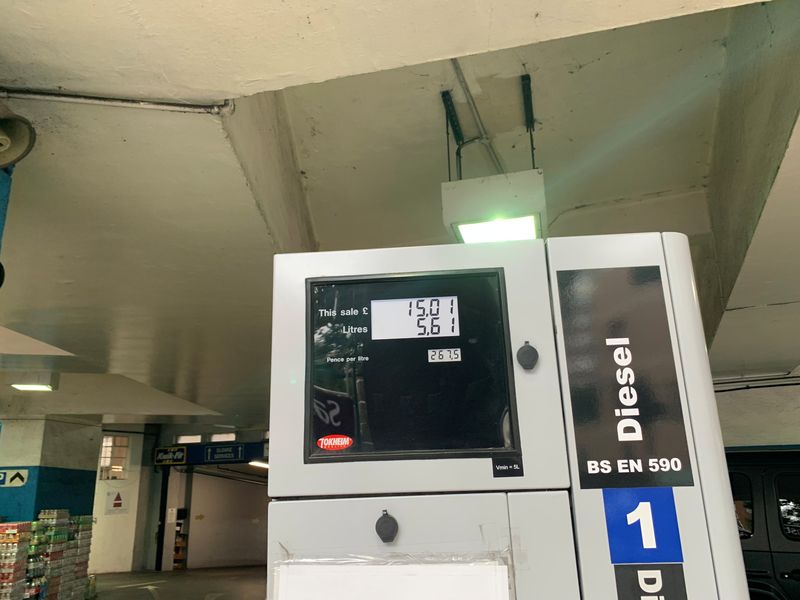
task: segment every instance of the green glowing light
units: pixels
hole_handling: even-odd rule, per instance
[[[536,239],[538,235],[538,229],[537,216],[532,215],[522,217],[506,219],[501,218],[483,222],[457,225],[459,237],[465,243],[476,243]]]

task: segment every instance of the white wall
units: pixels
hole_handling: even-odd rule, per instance
[[[97,481],[93,514],[96,518],[88,570],[92,573],[110,573],[129,572],[135,568],[141,568],[140,564],[134,565],[134,548],[137,530],[137,516],[140,508],[146,510],[141,500],[140,487],[142,476],[143,434],[130,433],[130,443],[128,479],[122,480],[111,480]],[[126,512],[106,516],[106,497],[108,492],[121,492],[128,507]]]
[[[189,538],[188,568],[199,568],[266,564],[267,514],[267,490],[265,486],[195,473],[193,477]]]

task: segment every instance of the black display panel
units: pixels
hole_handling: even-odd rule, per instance
[[[305,462],[519,455],[519,447],[503,276],[503,269],[491,269],[364,278],[307,279],[308,332],[306,429]]]

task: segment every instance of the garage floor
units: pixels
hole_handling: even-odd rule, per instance
[[[196,570],[176,572],[106,575],[101,575],[97,577],[98,600],[265,600],[266,580],[266,571],[264,567],[243,568]]]

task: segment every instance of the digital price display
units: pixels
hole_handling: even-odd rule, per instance
[[[451,348],[449,349],[432,349],[428,350],[428,362],[432,363],[437,362],[461,362],[461,348]]]
[[[483,269],[463,271],[341,278],[308,279],[308,378],[306,460],[374,460],[378,454],[396,458],[398,454],[411,453],[417,458],[426,456],[425,452],[446,453],[452,456],[493,456],[515,452],[517,443],[513,393],[510,381],[511,363],[502,269]]]
[[[442,297],[410,298],[371,301],[372,340],[404,339],[422,337],[450,337],[460,335],[458,308],[458,296],[446,296]]]

